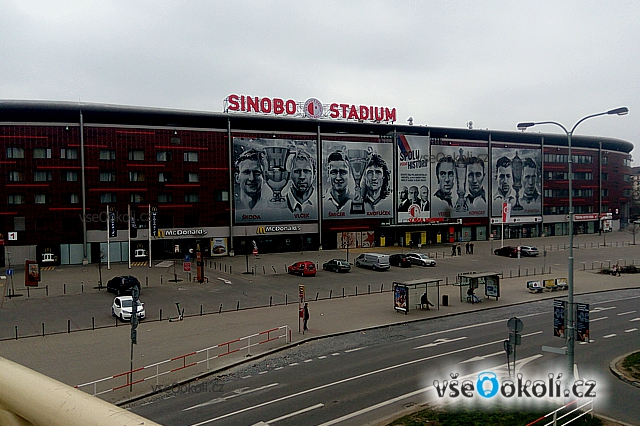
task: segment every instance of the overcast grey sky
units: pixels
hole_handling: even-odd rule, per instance
[[[464,127],[472,119],[475,128],[515,130],[517,122],[550,120],[562,122],[568,128],[585,115],[627,105],[630,115],[600,117],[582,123],[575,134],[608,136],[627,140],[639,147],[640,87],[640,1],[315,1],[109,1],[62,1],[4,0],[0,2],[0,99],[76,101],[211,111],[222,111],[224,98],[231,93],[305,100],[314,96],[322,101],[396,107],[400,124],[412,115],[417,125]],[[558,132],[555,126],[541,126],[527,131]],[[633,151],[635,165],[640,165],[640,150]]]

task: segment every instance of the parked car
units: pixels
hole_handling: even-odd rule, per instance
[[[494,254],[497,255],[511,257],[517,257],[517,247],[509,246],[505,246],[494,250]]]
[[[537,247],[521,245],[521,256],[537,256],[539,255],[539,251]]]
[[[338,272],[349,272],[352,266],[346,260],[340,259],[333,259],[323,263],[323,270]]]
[[[111,311],[112,311],[112,316],[120,318],[123,321],[130,321],[132,316],[133,302],[133,296],[119,296],[114,298]],[[136,314],[139,319],[144,319],[146,315],[144,304],[139,300],[137,300],[136,305]]]
[[[361,253],[355,260],[355,265],[359,267],[366,267],[370,268],[374,270],[387,270],[390,268],[389,257],[391,256],[375,253]]]
[[[314,263],[310,261],[300,261],[302,262],[297,262],[293,264],[288,267],[288,273],[293,274],[298,274],[301,276],[316,276],[316,267]]]
[[[436,261],[425,254],[419,253],[407,253],[406,256],[411,262],[413,264],[423,266],[436,266]]]
[[[115,277],[108,281],[107,286],[107,291],[115,294],[119,296],[124,295],[131,295],[133,286],[138,288],[138,294],[140,294],[141,286],[139,281],[136,277],[132,276],[119,276]]]
[[[391,266],[404,267],[411,267],[412,263],[406,256],[405,254],[394,254],[389,256],[389,262]]]

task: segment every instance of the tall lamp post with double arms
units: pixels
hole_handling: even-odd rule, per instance
[[[574,255],[573,250],[574,218],[573,202],[572,183],[572,137],[575,130],[579,124],[588,119],[604,115],[626,115],[629,111],[627,107],[621,107],[607,111],[586,116],[581,119],[572,127],[570,131],[561,124],[555,121],[527,122],[518,123],[517,128],[523,131],[536,125],[551,124],[558,126],[566,133],[568,144],[568,181],[569,203],[569,246],[568,269],[568,288],[567,325],[567,343],[568,369],[569,379],[573,377],[574,365],[575,341],[575,325],[573,307],[574,285]]]

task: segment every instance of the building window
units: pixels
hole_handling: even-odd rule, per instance
[[[161,183],[168,183],[172,182],[172,173],[170,172],[159,172],[158,175],[158,181]]]
[[[144,161],[144,151],[142,150],[130,150],[128,155],[130,156],[128,157],[130,161]]]
[[[631,176],[626,174],[624,175],[623,176],[623,181],[626,182],[631,182]]]
[[[158,194],[158,203],[169,203],[173,201],[172,196],[172,194],[163,193],[159,193],[161,194]]]
[[[62,172],[61,176],[62,180],[62,181],[71,182],[76,182],[78,179],[78,173],[75,171],[69,171],[65,172]]]
[[[18,205],[23,204],[25,203],[25,199],[24,195],[15,194],[12,194],[8,195],[8,204],[11,205]]]
[[[184,152],[184,161],[187,162],[198,162],[198,152],[194,152],[188,151],[186,152]]]
[[[34,171],[34,182],[43,182],[52,181],[52,173],[48,171]]]
[[[629,158],[625,158],[623,161],[623,165],[626,167],[631,167],[632,165],[632,160]]]
[[[116,158],[116,152],[115,150],[107,149],[101,149],[99,153],[99,159],[102,160],[115,160]]]
[[[577,205],[579,206],[574,206],[574,213],[582,214],[585,213],[593,213],[593,206],[591,205],[586,206],[584,205]]]
[[[100,195],[100,201],[102,204],[111,203],[115,203],[116,201],[116,194],[114,193],[104,193]]]
[[[36,159],[50,159],[52,154],[52,150],[49,148],[34,148],[33,151],[33,158]]]
[[[602,189],[602,193],[601,196],[604,197],[608,197],[609,195],[609,190],[607,189]]]
[[[198,173],[187,172],[186,175],[186,181],[190,183],[195,183],[199,182],[199,177]]]
[[[49,204],[49,200],[47,194],[36,194],[35,197],[35,204]]]
[[[105,172],[100,172],[100,174],[99,178],[100,182],[115,182],[116,180],[116,173],[113,171],[103,171]]]
[[[632,193],[631,189],[624,189],[623,192],[623,196],[627,197],[631,197]]]
[[[62,195],[62,200],[64,204],[78,204],[79,202],[79,194],[68,193]]]
[[[197,194],[185,194],[185,202],[188,203],[195,203],[199,202],[199,195]]]
[[[63,159],[69,159],[73,160],[78,159],[78,149],[76,148],[64,148],[60,150],[60,158]]]
[[[574,172],[576,173],[572,173],[573,177],[573,180],[593,180],[593,174],[590,172]]]
[[[145,180],[145,172],[129,171],[129,181],[132,182],[144,182]]]
[[[24,148],[12,147],[7,147],[6,152],[6,154],[7,158],[16,159],[20,159],[24,158]]]
[[[604,181],[608,180],[608,173],[602,173],[602,180]]]
[[[20,182],[24,180],[23,177],[23,173],[18,171],[9,171],[8,174],[8,181],[11,182]]]
[[[547,180],[567,180],[568,178],[568,173],[559,171],[559,172],[550,171],[546,171],[544,174],[544,179]]]
[[[219,202],[224,202],[229,201],[229,192],[227,191],[223,191],[217,190],[219,191],[214,191],[214,201]]]
[[[142,203],[144,202],[144,198],[143,194],[136,193],[132,193],[131,195],[130,193],[130,202],[133,203]]]
[[[170,151],[157,151],[156,155],[158,163],[159,162],[167,162],[172,161],[172,152]]]
[[[602,159],[602,165],[607,165],[608,163],[608,158],[607,156],[603,156]]]

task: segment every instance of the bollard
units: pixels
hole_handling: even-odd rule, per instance
[[[238,300],[237,303],[236,311],[239,311],[239,307],[240,303]]]
[[[287,273],[288,271],[286,263],[284,266],[284,273]]]
[[[28,285],[27,288],[28,297],[30,297],[30,288]]]
[[[330,295],[329,299],[332,299],[332,290],[330,290]]]
[[[42,326],[42,335],[44,338],[45,334],[45,324],[43,321]]]
[[[68,335],[70,332],[70,320],[68,320]]]
[[[355,289],[355,295],[358,296],[358,287],[356,284]]]
[[[448,285],[448,277],[449,276],[445,277],[445,285]]]
[[[382,283],[381,286],[380,294],[381,293],[383,292],[384,283]]]
[[[227,271],[227,264],[225,264],[225,274]]]
[[[274,273],[275,274],[277,274],[277,272],[274,266],[273,265],[271,266]]]
[[[222,310],[223,305],[221,302],[219,309],[219,314],[220,314]]]
[[[149,278],[147,275],[145,278],[145,286],[148,287],[149,279]]]
[[[66,283],[63,283],[63,294],[67,295],[66,294]]]
[[[266,274],[265,266],[263,264],[263,274]]]
[[[512,278],[512,270],[510,270],[510,278]]]
[[[159,321],[162,321],[162,308],[160,308],[159,313]]]
[[[115,317],[115,327],[118,327],[118,319],[119,318]]]
[[[200,308],[200,316],[204,315],[203,314],[203,306],[201,303]]]
[[[269,299],[269,307],[272,307],[272,296],[270,296]]]
[[[536,273],[536,269],[534,266],[534,270],[533,274],[535,277]]]
[[[319,292],[317,292],[316,295],[315,301],[318,301],[319,296]]]
[[[285,294],[285,305],[288,305],[288,294]]]
[[[95,330],[95,317],[92,317],[92,330]]]
[[[528,272],[528,268],[525,269],[526,273],[526,276],[529,276]]]
[[[161,273],[160,278],[160,284],[163,284],[163,276]]]
[[[230,265],[229,268],[229,274],[232,274],[232,265]]]
[[[342,291],[342,296],[344,299],[345,295],[345,290],[343,286]]]
[[[81,293],[85,292],[84,291],[84,286],[82,283],[81,288]]]
[[[15,339],[18,340],[18,327],[16,324],[15,329]]]
[[[371,294],[371,287],[369,283],[368,288],[368,294]]]

